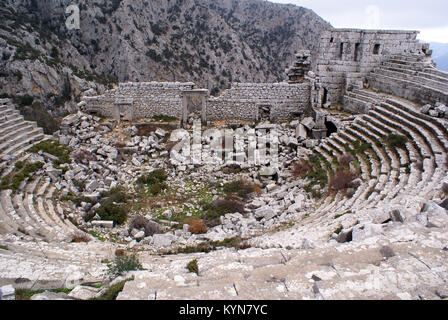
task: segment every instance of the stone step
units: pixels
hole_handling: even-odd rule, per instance
[[[380,148],[376,148],[375,142],[375,138],[370,135],[365,129],[358,126],[354,126],[351,130],[346,132],[356,137],[366,143],[370,143],[375,153],[381,152],[388,160],[388,165],[390,165],[390,170],[387,172],[382,172],[379,177],[378,183],[375,190],[378,190],[379,195],[384,192],[388,192],[395,184],[393,177],[395,170],[399,167],[399,163],[398,159],[395,159],[388,154],[384,149]]]
[[[15,137],[22,136],[28,133],[31,133],[35,128],[32,124],[22,123],[22,125],[17,127],[15,130],[12,130],[7,133],[3,135],[0,135],[0,145],[7,143],[10,141],[14,141]]]
[[[3,116],[4,115],[11,110],[15,110],[14,106],[6,104],[2,104],[1,106],[0,104],[0,120]]]
[[[384,175],[389,175],[391,170],[390,165],[390,160],[382,151],[377,148],[375,144],[372,144],[372,147],[375,153],[379,156],[380,160],[381,169],[380,174],[378,177],[379,178]],[[368,138],[365,137],[361,134],[351,129],[347,129],[344,133],[341,133],[341,136],[352,141],[362,141],[367,143],[371,143]],[[375,184],[376,186],[379,184]],[[377,181],[380,182],[380,180]],[[388,160],[385,159],[387,158]]]
[[[437,101],[448,104],[448,93],[432,87],[419,83],[375,73],[367,75],[367,79],[371,87],[386,93],[395,95],[411,101],[416,101],[424,104],[428,103],[433,104]]]
[[[43,136],[43,131],[40,127],[35,129],[31,129],[33,130],[23,132],[16,136],[12,136],[11,139],[5,141],[0,144],[0,152],[4,152],[4,151],[9,149],[13,146],[17,145],[24,141],[28,141],[31,138],[39,134]]]
[[[359,114],[366,113],[370,110],[371,104],[371,102],[369,102],[364,99],[360,99],[356,97],[351,93],[347,93],[343,98],[343,102],[344,110],[346,110]]]
[[[1,192],[0,194],[0,225],[1,231],[0,229],[0,234],[11,234],[20,235],[21,233],[19,230],[19,226],[11,216],[7,213],[6,208],[4,208],[1,199]]]
[[[29,228],[29,232],[33,237],[37,241],[45,239],[46,230],[41,226],[39,222],[33,219],[28,213],[23,203],[23,195],[21,194],[10,195],[13,196],[13,204],[16,212],[22,219],[22,227],[26,229]]]
[[[391,106],[387,104],[382,104],[375,107],[373,112],[378,112],[384,115],[387,114],[390,120],[394,120],[395,122],[399,124],[403,123],[407,129],[407,131],[411,137],[415,138],[416,141],[422,141],[427,144],[429,150],[428,151],[430,155],[441,155],[443,151],[443,144],[440,139],[441,135],[438,135],[436,129],[421,119],[408,114]],[[417,139],[420,135],[421,139]]]
[[[3,110],[0,111],[0,117],[1,121],[4,121],[7,116],[16,115],[20,114],[20,112],[12,107],[10,106],[3,106]]]
[[[367,137],[363,136],[363,134],[354,130],[350,128],[348,128],[344,133],[344,135],[353,141],[359,141],[365,143],[369,143],[372,147],[373,150],[375,154],[379,157],[381,166],[381,173],[383,174],[387,174],[391,169],[391,160],[387,153],[382,149],[378,147],[374,141]]]
[[[38,196],[39,208],[41,208],[41,214],[45,214],[53,221],[55,226],[59,229],[64,240],[69,241],[71,240],[71,236],[74,230],[74,229],[68,227],[55,212],[51,199],[55,188],[54,186],[50,187],[51,182],[49,178],[46,182],[38,192],[37,195]],[[44,191],[42,189],[45,187]],[[38,194],[43,193],[40,195]]]
[[[421,113],[419,108],[418,110],[410,105],[405,105],[397,100],[390,98],[386,99],[386,103],[395,108],[404,111],[408,116],[412,116],[417,119],[422,123],[426,123],[424,125],[432,131],[434,135],[441,139],[448,140],[448,128],[444,124],[440,122],[440,120],[430,116]],[[448,147],[445,147],[445,150],[448,151]]]
[[[40,181],[41,177],[36,178],[27,185],[25,194],[23,199],[24,207],[28,214],[33,220],[37,221],[40,227],[45,230],[45,241],[52,241],[58,238],[53,226],[53,225],[46,215],[41,216],[40,208],[36,209],[36,205],[39,206],[35,201],[33,193],[34,193]]]
[[[397,64],[389,62],[387,62],[382,64],[381,68],[382,68],[397,72],[401,72],[405,73],[409,75],[414,75],[431,80],[442,83],[447,84],[448,84],[448,76],[446,77],[436,74],[429,72],[427,72],[427,68],[425,67],[420,67],[411,65],[407,65]]]
[[[431,88],[434,88],[443,92],[447,92],[447,84],[436,80],[431,78],[425,77],[419,74],[412,74],[411,72],[399,71],[396,69],[385,67],[381,67],[375,68],[374,73],[377,74],[388,76],[392,78],[402,79],[427,86]]]
[[[6,127],[2,129],[0,129],[0,141],[5,141],[8,134],[12,132],[16,132],[22,129],[27,127],[32,128],[36,127],[31,124],[23,121],[19,121],[15,123],[11,123],[11,125]]]
[[[402,63],[407,63],[411,62],[416,63],[424,63],[428,60],[425,55],[413,54],[394,54],[389,57],[389,60],[396,60],[404,62]]]
[[[368,122],[373,126],[380,129],[385,132],[388,132],[388,134],[397,133],[397,130],[393,127],[394,123],[388,120],[381,114],[371,111],[369,114],[364,116],[363,119]],[[417,161],[424,158],[422,151],[420,147],[416,142],[412,140],[408,140],[406,147],[409,151],[410,157],[413,157],[413,160]],[[414,154],[411,153],[411,150],[415,150],[418,151]],[[415,148],[411,149],[410,144]]]
[[[366,104],[377,103],[378,99],[376,99],[367,95],[361,94],[357,91],[347,91],[346,96],[351,97],[349,98],[355,99],[359,101],[365,102]]]
[[[358,89],[354,88],[352,91],[352,92],[357,94],[358,95],[363,96],[371,101],[373,101],[377,103],[386,99],[382,94],[377,93],[370,90],[364,89]]]
[[[9,120],[2,122],[0,122],[0,129],[3,129],[15,124],[24,122],[24,120],[23,116],[19,115],[13,115],[9,117]]]
[[[328,212],[336,212],[333,210],[342,210],[342,208],[347,208],[351,204],[358,200],[363,194],[365,190],[365,182],[361,186],[355,193],[351,199],[346,199],[342,202],[334,201],[333,206],[325,208]],[[365,160],[361,157],[357,157],[359,162],[361,166],[362,174],[362,178],[368,181],[371,181],[370,173],[368,169],[369,166],[373,167],[371,161],[374,161],[369,154],[367,156],[367,160]],[[342,146],[349,142],[344,140],[344,138],[337,135],[332,139],[338,143]],[[373,179],[374,182],[377,179]],[[372,168],[372,172],[374,172],[373,170]]]
[[[369,138],[370,140],[374,142],[381,141],[381,136],[379,136],[374,132],[370,131],[368,127],[365,127],[356,123],[351,127],[355,130],[359,132],[364,136]],[[382,146],[385,147],[386,153],[389,157],[391,159],[392,167],[393,168],[399,168],[401,165],[400,158],[399,160],[399,155],[396,151],[391,149],[386,146]]]
[[[57,214],[60,218],[67,226],[68,227],[73,230],[79,231],[79,230],[70,220],[65,217],[64,211],[60,203],[58,201],[56,204],[56,212]]]
[[[27,225],[16,211],[12,203],[11,198],[12,190],[4,190],[0,192],[0,196],[3,210],[9,218],[10,225],[20,233],[34,237],[36,232],[31,225]]]
[[[36,141],[31,141],[31,143],[25,144],[24,145],[19,147],[20,148],[15,148],[16,150],[8,155],[12,160],[18,159],[18,158],[22,157],[25,152],[36,144],[46,140],[52,140],[52,139],[45,135],[44,135],[42,139],[40,135],[34,139],[32,139]]]
[[[0,128],[1,128],[3,124],[11,120],[18,118],[24,119],[23,116],[20,115],[19,111],[15,110],[8,110],[10,111],[6,111],[3,115],[0,116]]]
[[[43,140],[45,136],[44,135],[41,128],[37,128],[31,132],[24,135],[25,136],[20,136],[9,142],[1,147],[3,155],[18,155],[18,151],[26,149],[31,147],[35,144]]]

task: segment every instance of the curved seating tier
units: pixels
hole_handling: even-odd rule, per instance
[[[333,163],[332,173],[336,171],[337,158],[347,153],[348,145],[353,151],[353,146],[357,141],[362,144],[371,146],[366,151],[354,154],[355,162],[359,163],[360,177],[363,182],[351,197],[346,197],[343,191],[339,191],[336,195],[328,196],[318,204],[318,209],[313,213],[315,222],[330,213],[337,216],[349,210],[375,208],[381,204],[398,203],[403,198],[415,196],[431,199],[441,190],[441,182],[445,177],[447,168],[448,130],[442,120],[424,115],[419,110],[419,106],[414,103],[395,97],[366,90],[354,90],[348,94],[369,105],[368,112],[359,116],[345,129],[326,139],[314,150],[316,154],[324,156],[327,160]],[[396,134],[408,137],[407,141],[403,147],[390,147],[386,141],[389,134]]]

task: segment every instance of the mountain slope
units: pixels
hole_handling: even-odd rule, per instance
[[[284,69],[294,61],[294,53],[300,49],[317,50],[320,33],[331,26],[310,10],[292,5],[276,4],[259,0],[112,0],[78,0],[82,29],[69,31],[64,24],[66,19],[65,8],[71,4],[72,0],[3,0],[0,6],[0,18],[3,22],[0,31],[0,48],[3,59],[0,64],[0,93],[15,95],[29,94],[48,103],[50,109],[57,109],[66,102],[73,101],[80,92],[96,85],[73,77],[73,76],[109,85],[112,81],[193,81],[216,94],[227,87],[233,81],[268,82],[285,80]]]

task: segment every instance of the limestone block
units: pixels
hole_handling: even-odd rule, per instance
[[[105,228],[108,229],[112,229],[114,225],[114,222],[112,221],[92,221],[92,226],[97,227]]]
[[[0,300],[15,300],[15,288],[11,285],[5,285],[7,286],[0,287]]]

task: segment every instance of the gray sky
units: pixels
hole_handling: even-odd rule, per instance
[[[419,39],[430,42],[430,41],[448,43],[448,0],[369,0],[365,1],[359,0],[270,0],[271,2],[284,3],[291,3],[311,9],[335,27],[340,28],[392,29],[416,30],[421,31]]]

